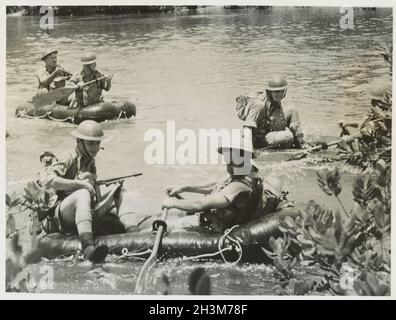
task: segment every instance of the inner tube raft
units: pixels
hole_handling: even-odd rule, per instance
[[[16,117],[33,118],[44,118],[56,121],[63,121],[78,124],[86,120],[93,120],[97,122],[101,122],[107,120],[115,120],[123,118],[131,118],[132,116],[136,116],[136,106],[132,103],[128,101],[123,102],[103,102],[82,108],[72,108],[54,103],[54,104],[42,106],[36,108],[33,103],[29,102],[18,105],[15,112]]]
[[[187,257],[202,255],[207,255],[211,258],[222,258],[218,251],[227,247],[233,248],[223,254],[223,260],[225,255],[228,260],[235,261],[240,259],[247,262],[260,262],[268,260],[260,247],[267,247],[267,243],[271,236],[278,237],[282,235],[279,229],[280,221],[286,217],[293,217],[299,214],[299,209],[294,207],[284,209],[257,219],[240,226],[235,227],[228,235],[207,233],[193,231],[177,232],[170,232],[163,235],[160,256],[164,258]],[[96,237],[96,243],[108,245],[109,253],[120,255],[127,249],[129,253],[137,253],[152,248],[156,235],[152,233],[125,233]],[[39,244],[43,257],[50,259],[65,255],[70,255],[81,249],[81,245],[78,236],[74,236],[57,233],[53,233],[45,236],[39,240]],[[139,257],[149,257],[148,253]]]

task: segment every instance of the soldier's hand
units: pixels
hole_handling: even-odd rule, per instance
[[[163,209],[169,209],[174,208],[174,202],[175,200],[171,198],[168,198],[168,197],[164,199],[162,206]]]
[[[107,81],[111,81],[113,77],[112,73],[111,75],[107,76],[106,79]]]
[[[60,67],[57,67],[54,73],[55,73],[55,76],[60,77],[58,76],[63,76],[64,74],[64,69]]]
[[[78,174],[78,179],[83,180],[87,180],[92,184],[94,184],[95,183],[97,179],[96,175],[89,172],[83,172]]]
[[[84,83],[85,82],[81,81],[76,84],[78,88],[78,89],[82,89],[84,84]]]
[[[91,195],[95,196],[96,193],[94,188],[92,184],[90,183],[88,179],[84,180],[79,180],[79,185],[80,183],[81,188],[85,189],[89,191]]]
[[[183,188],[182,187],[168,186],[165,191],[168,196],[172,197],[176,195],[178,195],[178,194],[183,192]]]

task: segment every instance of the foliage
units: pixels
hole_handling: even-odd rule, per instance
[[[364,170],[370,167],[374,167],[378,161],[384,161],[387,163],[391,163],[391,140],[392,118],[392,100],[391,83],[382,83],[383,90],[388,89],[381,100],[371,100],[371,106],[364,119],[358,126],[361,137],[348,142],[344,141],[339,144],[339,159],[345,163],[361,167]],[[392,47],[386,47],[380,49],[379,53],[384,59],[390,70],[390,75],[392,75]],[[343,127],[343,134],[348,131]]]
[[[309,202],[304,210],[300,211],[297,217],[287,217],[282,220],[280,230],[283,234],[282,238],[269,240],[270,251],[263,249],[274,262],[273,267],[277,290],[279,294],[297,295],[314,293],[321,294],[354,295],[389,295],[390,272],[389,249],[384,248],[386,243],[385,239],[390,236],[391,207],[391,132],[392,93],[388,90],[381,100],[374,99],[364,121],[358,127],[361,137],[339,143],[339,153],[337,159],[345,163],[360,167],[363,172],[370,167],[374,172],[356,176],[353,186],[352,198],[355,205],[352,211],[347,211],[339,197],[342,190],[338,168],[317,171],[317,181],[320,188],[326,194],[335,198],[343,211],[343,215],[338,211],[322,207],[313,201]],[[384,48],[379,52],[389,66],[392,75],[392,48]],[[301,274],[311,274],[309,280],[301,280]],[[350,134],[342,125],[343,134]]]
[[[354,209],[342,216],[339,211],[323,208],[313,201],[309,202],[304,210],[300,211],[297,217],[287,217],[282,220],[280,230],[283,234],[282,238],[271,238],[269,242],[270,250],[262,249],[273,261],[274,276],[277,281],[279,294],[306,294],[314,292],[318,293],[322,292],[347,295],[382,295],[389,294],[389,282],[390,272],[388,255],[384,255],[384,239],[390,235],[390,169],[389,165],[376,175],[358,176],[355,180],[353,190]],[[338,196],[342,189],[340,182],[340,175],[337,169],[330,170],[325,169],[318,172],[318,183],[320,187],[327,195],[335,197],[340,202]],[[318,279],[303,282],[299,279],[298,272],[301,268],[306,272],[314,271]],[[384,185],[383,180],[389,182]]]
[[[6,194],[6,205],[7,213],[6,230],[7,252],[9,256],[6,260],[6,285],[7,291],[16,291],[29,292],[36,289],[30,286],[29,273],[23,274],[24,269],[27,265],[39,262],[41,259],[41,252],[38,243],[37,235],[41,232],[41,225],[39,219],[39,213],[48,210],[48,197],[44,190],[38,187],[33,182],[29,182],[26,187],[22,196],[18,196],[14,193],[10,195]],[[30,243],[30,249],[24,254],[20,241],[20,231],[16,226],[15,215],[21,213],[25,213],[29,212],[30,221],[29,225]]]
[[[211,284],[209,276],[204,268],[200,267],[194,269],[190,275],[189,280],[189,289],[192,295],[209,295],[211,294],[211,290],[210,288]]]

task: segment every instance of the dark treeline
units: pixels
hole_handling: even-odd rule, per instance
[[[206,7],[204,6],[60,6],[58,7],[53,7],[56,14],[60,16],[83,16],[99,14],[134,14],[157,13],[169,14],[187,11],[194,14],[200,7]],[[32,16],[40,15],[40,6],[7,6],[6,9],[7,14],[10,14],[19,12],[23,15]],[[252,7],[244,6],[225,6],[224,9],[244,9],[248,8],[261,9],[267,9],[269,6],[256,6]]]
[[[54,7],[54,10],[57,15],[64,16],[71,16],[69,15],[82,16],[100,14],[124,14],[133,13],[137,14],[150,13],[171,13],[176,12],[182,10],[188,10],[193,11],[197,10],[198,6],[185,6],[181,7],[175,6],[61,6],[59,7]],[[10,14],[18,12],[22,12],[23,15],[33,16],[40,15],[40,6],[7,6],[6,9],[7,14]]]
[[[134,13],[138,14],[143,13],[169,13],[182,9],[174,6],[62,6],[60,7],[54,7],[54,11],[55,11],[57,15],[66,16],[74,15],[79,16],[91,15],[98,14],[119,14]],[[40,6],[7,6],[6,10],[7,14],[18,12],[22,12],[24,16],[25,15],[33,16],[40,15]],[[192,10],[196,10],[199,6],[185,6],[181,8],[183,9]]]

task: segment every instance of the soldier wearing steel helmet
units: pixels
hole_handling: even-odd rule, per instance
[[[237,97],[237,106],[236,108],[239,118],[244,121],[243,127],[251,130],[252,140],[252,144],[255,149],[268,147],[273,148],[301,148],[305,146],[304,136],[299,118],[298,112],[293,109],[284,110],[281,101],[286,96],[287,90],[287,82],[282,76],[274,76],[268,83],[265,89],[265,93],[258,93],[255,97],[241,96]]]
[[[71,134],[76,138],[76,147],[55,163],[43,169],[40,173],[38,179],[38,184],[49,191],[55,191],[58,196],[58,203],[54,208],[54,212],[46,219],[51,221],[50,228],[45,232],[61,232],[67,234],[78,234],[81,241],[83,252],[87,259],[96,262],[101,261],[107,256],[107,247],[99,247],[94,244],[93,226],[99,217],[93,209],[96,203],[94,184],[96,180],[97,171],[95,163],[95,158],[100,149],[101,142],[104,138],[104,133],[100,125],[94,121],[88,120],[81,123]],[[122,228],[119,232],[131,232],[137,229],[136,219],[131,209],[130,199],[126,195],[126,189],[117,185],[117,189],[105,190],[103,198],[109,198],[109,209],[113,203]]]
[[[112,76],[109,76],[104,79],[98,80],[94,83],[81,89],[78,89],[75,94],[75,98],[73,104],[74,107],[83,107],[95,104],[103,101],[102,90],[109,91],[111,88],[111,84]],[[92,53],[88,53],[81,57],[81,62],[83,66],[81,73],[74,76],[69,81],[78,85],[76,86],[80,86],[87,82],[100,78],[104,76],[101,72],[97,70],[97,59],[96,55]]]
[[[356,139],[362,139],[367,142],[371,142],[377,139],[381,139],[382,142],[391,143],[391,130],[392,124],[391,120],[392,106],[392,93],[391,81],[388,79],[379,78],[371,82],[368,89],[368,94],[371,101],[371,106],[369,111],[365,117],[360,123],[356,122],[352,122],[348,123],[343,120],[339,121],[339,125],[342,129],[343,140],[348,143]],[[358,128],[358,132],[352,135],[349,134],[348,127]]]
[[[57,64],[57,58],[58,50],[50,49],[43,53],[41,59],[45,64],[45,66],[39,69],[36,75],[38,82],[38,88],[37,95],[47,93],[55,88],[55,79],[65,79],[69,78],[73,75],[64,69],[64,68]]]

